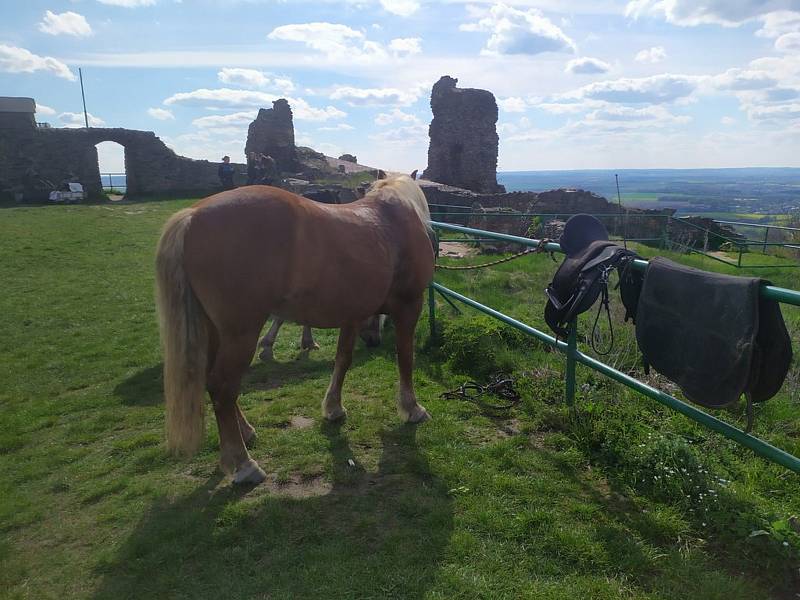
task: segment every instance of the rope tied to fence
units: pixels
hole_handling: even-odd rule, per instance
[[[539,241],[537,246],[532,248],[527,248],[522,251],[507,257],[493,261],[476,265],[456,266],[443,265],[438,263],[434,266],[438,269],[447,270],[471,270],[489,267],[507,262],[529,254],[541,253],[546,251],[546,245],[554,240],[548,238],[544,238]],[[555,262],[555,258],[551,250],[550,255]]]

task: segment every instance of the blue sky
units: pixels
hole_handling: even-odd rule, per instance
[[[355,153],[362,163],[403,171],[426,166],[430,86],[443,74],[459,78],[459,86],[489,89],[499,101],[500,170],[776,166],[800,166],[800,0],[742,0],[520,1],[330,0],[63,0],[4,2],[0,6],[0,95],[35,97],[39,107],[37,119],[57,126],[82,125],[78,66],[83,69],[88,109],[95,125],[152,130],[181,155],[216,160],[225,153],[242,162],[247,126],[259,109],[284,96],[293,106],[297,141],[331,155]],[[102,146],[100,170],[121,171],[120,155]]]

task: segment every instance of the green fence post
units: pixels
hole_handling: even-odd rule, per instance
[[[766,254],[767,250],[768,237],[770,228],[767,226],[766,228],[763,247],[762,254]]]
[[[566,369],[566,402],[569,407],[574,406],[576,379],[575,381],[576,365],[577,339],[577,319],[573,319],[568,326],[568,333],[566,357],[567,358]]]
[[[435,340],[435,305],[434,290],[433,283],[431,283],[428,288],[429,321],[430,331],[431,338]]]

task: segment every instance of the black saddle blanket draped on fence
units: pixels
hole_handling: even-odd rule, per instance
[[[712,408],[725,406],[738,400],[742,393],[749,393],[753,402],[768,400],[778,392],[786,376],[792,356],[791,344],[778,303],[760,297],[760,285],[766,281],[759,278],[738,277],[706,272],[677,264],[662,258],[654,258],[649,263],[638,303],[636,319],[636,338],[645,361],[657,371],[680,386],[686,397],[693,402]]]

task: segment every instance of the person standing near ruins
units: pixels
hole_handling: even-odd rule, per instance
[[[218,176],[222,185],[225,190],[233,189],[234,187],[233,177],[234,173],[234,167],[230,163],[230,157],[226,155],[222,159],[223,163],[219,165],[218,172]]]

